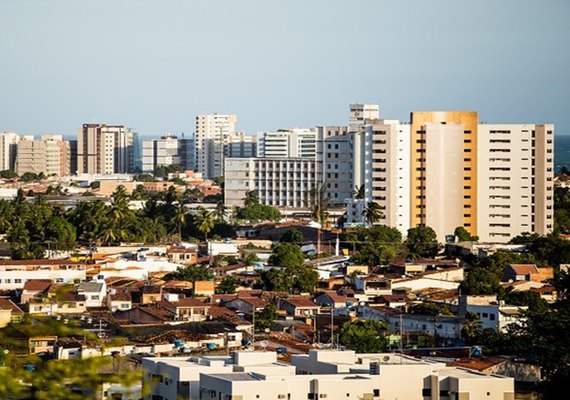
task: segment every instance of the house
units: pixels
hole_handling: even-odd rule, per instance
[[[316,295],[314,301],[317,305],[321,306],[330,307],[336,308],[345,307],[354,302],[354,299],[350,299],[343,295],[338,294],[336,291],[328,290],[323,292]]]
[[[286,315],[300,316],[317,315],[320,311],[320,306],[314,302],[307,296],[289,296],[291,297],[283,298],[279,299],[278,304],[278,309],[283,310],[288,314]]]
[[[73,290],[71,286],[58,284],[60,285],[53,285],[47,294],[47,296],[41,299],[34,298],[29,300],[28,312],[32,315],[46,315],[50,316],[55,315],[78,315],[86,312],[86,300],[84,295],[80,295]]]
[[[512,264],[504,268],[502,280],[503,282],[518,281],[524,281],[543,282],[554,277],[552,267],[540,268],[533,264]]]
[[[498,332],[505,332],[510,324],[520,324],[524,319],[523,313],[528,307],[505,305],[504,301],[497,301],[496,295],[482,295],[478,296],[461,296],[459,300],[459,316],[466,319],[467,313],[473,313],[477,315],[483,329],[490,328]]]
[[[459,267],[459,260],[444,260],[421,258],[416,260],[406,259],[401,259],[390,262],[389,267],[391,271],[403,275],[413,275],[425,273],[425,272],[449,268]]]
[[[140,287],[140,304],[152,304],[157,302],[161,300],[162,296],[162,287],[155,285],[148,284]]]
[[[366,296],[370,297],[374,297],[379,295],[388,294],[392,294],[392,278],[384,275],[369,275],[365,276],[357,276],[355,279],[355,286],[357,290],[363,291]]]
[[[403,294],[394,294],[392,295],[382,295],[377,297],[376,303],[389,307],[397,309],[400,309],[410,302],[410,300],[407,295]]]
[[[267,300],[259,297],[239,297],[228,301],[224,305],[228,308],[233,309],[240,312],[251,314],[255,311],[255,312],[263,310],[268,304]]]
[[[197,250],[184,247],[173,246],[167,249],[167,254],[169,261],[174,263],[188,265],[196,264],[197,260]]]
[[[132,308],[132,299],[129,290],[117,290],[113,289],[107,296],[107,306],[112,313],[118,310],[128,310]]]
[[[102,307],[104,303],[103,303],[106,293],[106,285],[105,281],[90,281],[88,282],[82,282],[77,288],[77,294],[85,296],[85,303],[86,307]]]
[[[6,327],[9,323],[20,323],[24,316],[24,312],[15,304],[11,300],[7,298],[0,298],[0,328]]]
[[[25,282],[21,293],[20,302],[22,304],[28,303],[30,299],[35,298],[40,298],[45,296],[51,286],[53,282],[51,279],[30,279]]]
[[[216,285],[215,282],[211,281],[197,281],[193,282],[193,293],[194,295],[203,296],[210,296],[214,294]]]
[[[158,302],[158,306],[171,312],[176,320],[181,320],[193,322],[201,322],[206,320],[209,314],[210,304],[204,302],[193,298],[185,298],[175,302],[164,300]]]

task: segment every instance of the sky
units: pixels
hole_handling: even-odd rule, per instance
[[[477,110],[481,121],[492,123],[555,123],[557,133],[570,134],[570,3],[566,0],[285,0],[103,0],[93,1],[61,0],[0,0],[0,130],[11,130],[24,134],[56,133],[73,136],[83,123],[96,122],[128,125],[144,136],[193,132],[196,113],[237,113],[237,128],[249,134],[282,128],[348,124],[348,105],[355,102],[380,104],[382,118],[408,121],[411,110]]]

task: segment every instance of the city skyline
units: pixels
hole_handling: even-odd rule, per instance
[[[570,57],[564,45],[570,40],[570,28],[565,22],[570,14],[570,3],[553,0],[546,5],[531,1],[505,1],[498,4],[488,0],[471,4],[457,4],[451,0],[426,3],[417,1],[348,3],[316,1],[308,4],[297,1],[271,5],[256,0],[238,4],[226,1],[189,3],[173,1],[159,7],[147,1],[104,2],[77,4],[71,1],[6,3],[0,4],[0,20],[8,34],[0,38],[0,46],[5,54],[0,73],[4,96],[0,102],[0,130],[13,130],[20,133],[75,135],[83,123],[94,122],[129,125],[144,137],[155,137],[167,132],[193,134],[195,115],[214,112],[238,114],[237,129],[249,135],[279,128],[346,124],[346,104],[357,102],[381,105],[380,117],[407,121],[411,111],[454,110],[477,110],[485,122],[554,123],[558,134],[570,134],[570,117],[564,112],[569,99],[570,77],[565,72],[570,65]]]

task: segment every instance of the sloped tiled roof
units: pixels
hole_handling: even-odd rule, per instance
[[[510,266],[513,271],[518,275],[522,275],[539,274],[540,272],[535,264],[511,264]]]
[[[309,297],[303,296],[294,296],[286,298],[281,300],[287,302],[297,308],[319,308],[319,305],[318,305],[312,301]]]
[[[34,291],[44,291],[48,289],[53,283],[53,281],[49,279],[30,279],[32,280],[27,280],[24,284],[23,290]]]

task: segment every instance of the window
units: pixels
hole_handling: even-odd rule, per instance
[[[14,283],[22,283],[22,279],[17,279],[17,277],[14,281]]]
[[[431,397],[431,388],[423,388],[422,391],[422,396],[425,397]]]
[[[373,396],[378,397],[380,396],[380,390],[378,389],[373,389]]]

